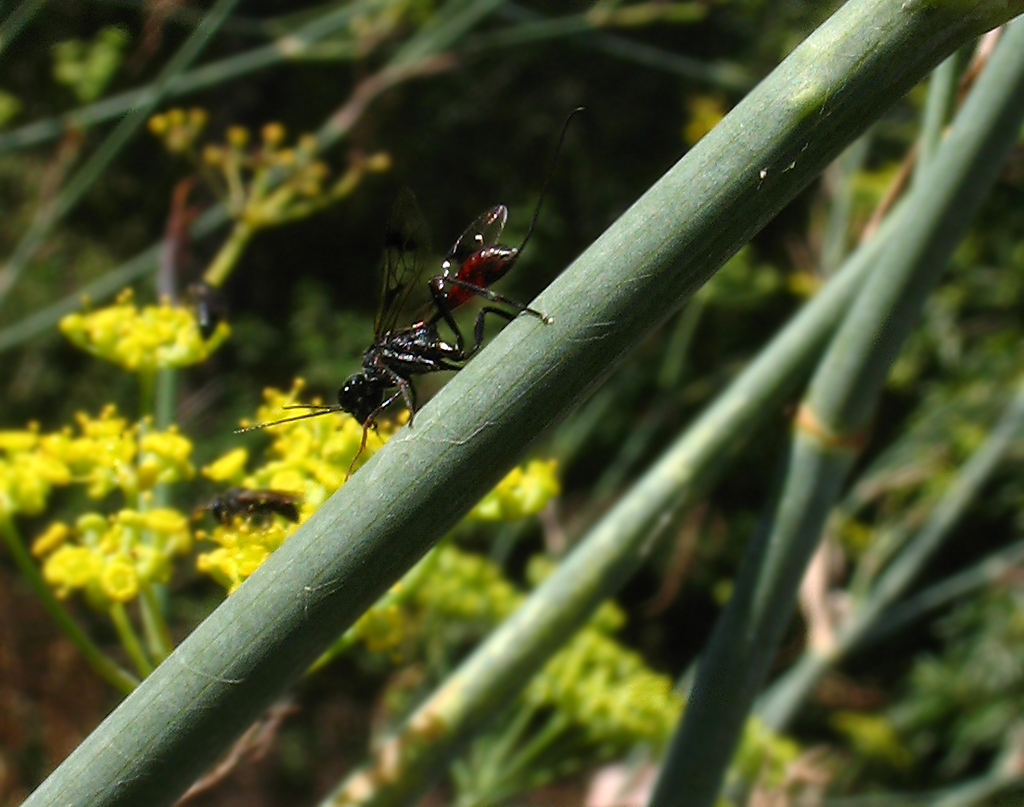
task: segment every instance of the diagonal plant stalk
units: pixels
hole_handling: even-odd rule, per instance
[[[351,98],[322,125],[317,133],[317,153],[321,153],[343,138],[359,119],[370,102],[383,92],[401,83],[447,67],[452,62],[436,55],[449,48],[493,10],[496,0],[453,0],[436,15],[449,24],[443,26],[435,25],[417,32],[380,72],[366,78],[355,89]],[[79,308],[84,295],[95,301],[116,293],[126,284],[150,271],[157,265],[162,244],[156,243],[106,275],[88,284],[80,290],[0,331],[0,353],[52,328],[62,316]],[[231,219],[223,205],[216,205],[208,210],[195,221],[189,231],[190,240],[194,240],[216,230]],[[417,54],[428,54],[418,61],[413,57]]]
[[[873,240],[859,248],[839,274],[811,301],[756,359],[645,474],[601,521],[589,530],[562,564],[533,592],[526,602],[481,645],[375,754],[373,759],[336,789],[324,805],[344,804],[354,792],[363,792],[363,804],[386,805],[409,803],[444,772],[446,763],[485,721],[505,708],[555,652],[591,617],[597,606],[616,593],[646,559],[655,544],[680,513],[699,499],[723,474],[738,449],[772,417],[803,380],[855,294],[873,268],[885,242],[899,226],[899,214],[894,211]],[[439,727],[427,745],[417,744],[417,735],[425,724]],[[377,772],[386,762],[390,775],[382,781]]]
[[[25,802],[26,806],[168,804],[402,574],[525,454],[530,442],[587,396],[636,343],[649,334],[871,123],[949,53],[974,36],[1024,11],[1024,2],[966,2],[920,6],[887,0],[850,0],[615,223],[537,299],[535,306],[555,319],[550,325],[519,317],[417,414],[414,428],[404,428],[176,649]]]
[[[915,167],[915,181],[923,175],[923,170],[932,160],[941,143],[944,128],[947,124],[954,106],[959,78],[959,53],[954,53],[943,62],[933,73],[929,81],[928,96],[925,108],[919,150]]]
[[[682,53],[672,52],[624,37],[596,31],[585,15],[580,15],[582,20],[572,16],[550,18],[516,3],[508,2],[501,9],[502,16],[517,24],[509,28],[483,35],[466,46],[466,52],[519,45],[557,37],[566,37],[567,43],[601,51],[616,58],[732,92],[748,92],[756,82],[748,70],[734,63],[718,62],[707,63]],[[570,36],[576,32],[588,34],[577,38]]]
[[[847,254],[850,229],[850,223],[854,199],[854,177],[862,170],[870,149],[873,134],[869,132],[847,149],[834,166],[836,176],[834,184],[837,190],[833,192],[822,237],[821,256],[819,270],[823,276],[830,277],[843,262]]]
[[[73,293],[31,314],[23,319],[0,331],[0,352],[6,351],[53,329],[58,321],[67,314],[81,309],[83,297],[95,302],[114,295],[135,280],[153,271],[158,263],[163,242],[158,242],[102,276],[88,283]],[[217,206],[200,215],[189,229],[190,240],[197,240],[217,230],[229,220],[226,209],[222,206]]]
[[[271,67],[284,61],[301,58],[317,43],[347,26],[353,17],[362,11],[366,2],[347,4],[328,12],[294,30],[283,34],[273,43],[178,74],[168,81],[163,93],[165,98],[173,98],[221,84],[248,74]],[[0,134],[0,154],[61,137],[69,128],[84,129],[125,115],[157,90],[155,83],[113,95],[58,116],[33,122]]]
[[[52,229],[67,213],[71,211],[164,97],[168,83],[183,71],[207,46],[224,20],[240,0],[218,0],[186,42],[164,68],[154,84],[153,88],[121,122],[54,198],[40,209],[15,248],[13,253],[0,271],[0,306],[4,302],[27,265],[41,248]]]
[[[899,555],[881,575],[866,597],[855,606],[838,630],[833,648],[810,648],[798,662],[765,693],[758,707],[758,715],[767,726],[776,731],[784,730],[823,674],[861,643],[864,637],[906,589],[959,521],[1024,429],[1024,385],[1021,385],[988,438],[974,453],[950,485],[924,525],[908,542]]]
[[[965,570],[932,585],[886,611],[861,639],[856,649],[881,641],[932,612],[981,589],[996,584],[1024,565],[1024,541],[1018,541],[1001,550],[992,553]]]
[[[5,18],[0,26],[0,55],[12,44],[40,10],[44,4],[46,0],[22,0],[14,10]]]
[[[841,326],[811,384],[797,422],[785,485],[770,521],[766,517],[741,566],[733,596],[719,621],[698,672],[682,725],[671,744],[652,803],[653,807],[676,803],[683,793],[696,806],[715,804],[726,769],[757,692],[763,682],[793,610],[798,585],[818,543],[827,516],[858,453],[857,444],[873,412],[893,358],[912,327],[927,296],[994,180],[1024,121],[1024,21],[1009,26],[995,54],[965,104],[944,144],[907,201],[913,211],[900,238],[891,241],[879,266]]]

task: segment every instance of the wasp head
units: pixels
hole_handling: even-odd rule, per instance
[[[382,384],[363,373],[358,373],[349,377],[340,388],[338,395],[338,402],[341,409],[350,414],[361,423],[366,424],[373,416],[381,406],[383,402],[385,389]]]

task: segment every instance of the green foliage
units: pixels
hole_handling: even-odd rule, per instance
[[[90,102],[100,97],[121,66],[124,52],[130,41],[128,33],[119,26],[103,26],[90,42],[72,38],[52,46],[53,74],[55,80],[69,88],[80,102]]]
[[[137,687],[186,631],[225,591],[234,592],[296,529],[283,517],[211,523],[201,506],[211,487],[268,487],[302,494],[302,522],[339,487],[363,435],[359,423],[323,418],[271,434],[263,451],[248,450],[232,432],[266,385],[304,376],[312,400],[331,399],[370,341],[384,226],[395,184],[413,184],[434,234],[432,267],[479,210],[500,202],[511,208],[504,244],[524,237],[561,117],[579,102],[589,109],[570,130],[524,258],[499,289],[524,301],[541,289],[685,149],[699,145],[751,87],[833,10],[821,3],[608,1],[562,9],[487,0],[358,0],[343,4],[300,3],[279,18],[243,7],[215,24],[201,64],[175,69],[181,43],[198,29],[194,9],[174,5],[145,12],[24,3],[4,21],[0,127],[19,117],[29,121],[0,135],[0,197],[5,201],[0,299],[4,431],[0,431],[0,533],[29,584],[96,673],[120,693]],[[569,424],[538,439],[538,459],[517,466],[469,513],[473,527],[452,533],[348,629],[320,659],[300,721],[319,711],[318,690],[331,680],[382,740],[442,688],[475,647],[513,616],[556,562],[745,367],[791,313],[822,290],[824,253],[853,249],[875,212],[908,177],[931,95],[922,84],[869,134],[860,168],[831,171],[709,280],[668,327],[645,341]],[[607,761],[660,756],[683,707],[669,680],[702,655],[714,615],[744,592],[735,571],[773,486],[793,410],[777,401],[748,449],[739,430],[721,458],[735,467],[662,546],[643,545],[648,564],[617,604],[607,602],[506,702],[449,773],[458,804],[488,803],[584,776]],[[834,639],[850,609],[867,601],[950,494],[965,463],[982,447],[1020,374],[1024,324],[1023,183],[1018,159],[1010,162],[890,371],[877,418],[854,442],[866,451],[828,525],[837,540],[821,590],[802,601],[806,635],[792,628],[772,673],[782,680],[809,658],[842,664]],[[1023,603],[1012,586],[990,583],[961,593],[933,633],[910,624],[907,647],[930,642],[924,658],[868,647],[800,713],[791,735],[757,718],[746,721],[722,803],[771,803],[831,787],[853,793],[955,783],[1014,755],[1019,740]],[[1019,443],[973,503],[919,583],[925,594],[1016,538],[1024,499]],[[682,249],[679,262],[702,262],[750,221],[742,219],[838,132],[828,128],[846,100],[841,92],[797,150],[752,168],[704,254]],[[593,323],[582,316],[651,276],[632,267],[641,232],[604,255],[612,280],[577,290],[563,344],[584,343],[630,313]],[[117,140],[93,177],[76,175],[111,126],[159,88],[183,97],[161,101],[147,137]],[[199,276],[225,294],[232,338],[199,339],[182,291]],[[715,164],[647,218],[661,248],[675,237],[674,209],[692,193],[708,211],[723,186]],[[103,304],[133,279],[148,278],[161,254],[168,305]],[[467,435],[447,410],[435,457],[501,425],[489,420]],[[302,387],[270,392],[256,418],[275,419]],[[98,614],[107,632],[91,636],[77,622],[80,602]],[[114,365],[101,369],[58,339],[56,322],[74,310],[61,327],[72,343]],[[558,408],[554,370],[536,383],[548,411]],[[369,508],[398,485],[393,479],[365,494],[353,509]],[[395,550],[363,572],[376,576],[408,557]],[[358,464],[379,450],[392,424],[382,424]],[[445,503],[476,480],[448,478]],[[416,380],[423,401],[446,380]],[[485,383],[463,396],[509,395]],[[347,681],[350,661],[370,682]],[[330,551],[354,552],[347,534]],[[36,755],[19,747],[0,763]],[[140,283],[140,300],[158,297]]]
[[[13,94],[0,90],[0,128],[9,124],[9,122],[19,114],[23,106],[20,100]]]
[[[930,767],[943,778],[952,779],[997,754],[1012,735],[1020,730],[1021,707],[1024,702],[1024,595],[1017,586],[1003,585],[959,605],[935,627],[943,649],[919,658],[910,670],[902,698],[887,710],[889,718],[920,765]]]

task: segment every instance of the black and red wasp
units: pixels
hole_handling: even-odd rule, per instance
[[[376,426],[376,417],[401,396],[410,412],[410,426],[417,410],[413,375],[458,370],[482,347],[486,314],[493,314],[510,321],[523,312],[550,324],[551,319],[537,310],[493,291],[490,286],[505,276],[519,258],[534,229],[570,119],[583,108],[576,109],[565,119],[554,157],[524,239],[517,248],[497,244],[509,213],[504,205],[496,205],[478,216],[456,241],[441,264],[441,272],[427,280],[431,301],[425,313],[410,326],[395,327],[414,289],[420,287],[421,279],[430,257],[427,228],[411,190],[403,187],[396,201],[386,230],[384,267],[374,327],[375,339],[362,355],[362,370],[349,377],[339,390],[337,405],[292,405],[283,408],[307,410],[305,414],[239,429],[240,433],[335,412],[347,412],[363,425],[362,440],[348,473],[365,447],[368,430]],[[452,312],[475,296],[511,307],[513,312],[493,305],[484,306],[477,314],[472,345],[468,347]],[[454,344],[443,338],[438,327],[442,320],[452,332]]]
[[[302,498],[299,494],[269,489],[249,489],[236,487],[224,491],[206,505],[197,509],[192,518],[198,518],[204,512],[209,512],[215,520],[227,526],[235,517],[244,517],[258,523],[265,523],[274,513],[292,522],[297,522],[299,518],[299,508]]]

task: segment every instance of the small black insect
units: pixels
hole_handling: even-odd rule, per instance
[[[254,490],[242,488],[230,488],[215,498],[207,505],[196,512],[208,511],[216,521],[225,525],[230,524],[235,517],[243,517],[259,524],[266,523],[275,513],[292,522],[297,522],[299,518],[299,507],[301,496],[294,493],[266,489]]]
[[[305,410],[305,414],[239,429],[236,434],[335,412],[347,412],[363,425],[362,442],[348,470],[348,476],[365,447],[368,430],[376,427],[376,417],[401,396],[413,420],[417,409],[412,377],[430,372],[457,371],[477,352],[483,341],[486,314],[494,314],[511,321],[518,313],[527,313],[548,324],[552,320],[540,312],[501,295],[489,288],[512,268],[532,234],[569,121],[582,107],[567,117],[527,233],[519,247],[497,245],[509,211],[501,204],[484,211],[458,238],[441,265],[441,273],[427,281],[433,304],[414,324],[400,328],[396,326],[414,288],[419,288],[430,254],[426,224],[410,189],[401,189],[386,228],[384,268],[375,319],[374,340],[361,357],[362,370],[347,379],[339,390],[337,405],[291,405],[283,408]],[[477,314],[473,343],[467,350],[463,334],[451,313],[475,295],[513,307],[515,312],[487,305]],[[437,328],[442,319],[454,334],[454,344],[443,338]]]
[[[415,391],[410,381],[413,375],[447,370],[457,371],[467,356],[460,344],[450,344],[441,337],[437,328],[438,315],[406,327],[396,327],[399,316],[422,275],[430,255],[426,226],[411,191],[403,187],[396,201],[386,230],[384,266],[375,322],[375,339],[362,355],[362,371],[349,377],[339,390],[337,405],[291,405],[283,408],[305,410],[305,414],[239,429],[236,434],[336,412],[347,412],[363,425],[362,441],[349,469],[349,476],[355,461],[365,448],[368,430],[375,427],[375,418],[389,405],[401,395],[413,417],[416,410]]]
[[[189,285],[187,291],[188,298],[194,309],[201,336],[205,339],[210,338],[220,322],[226,320],[228,308],[223,293],[218,289],[202,281],[198,281]]]

